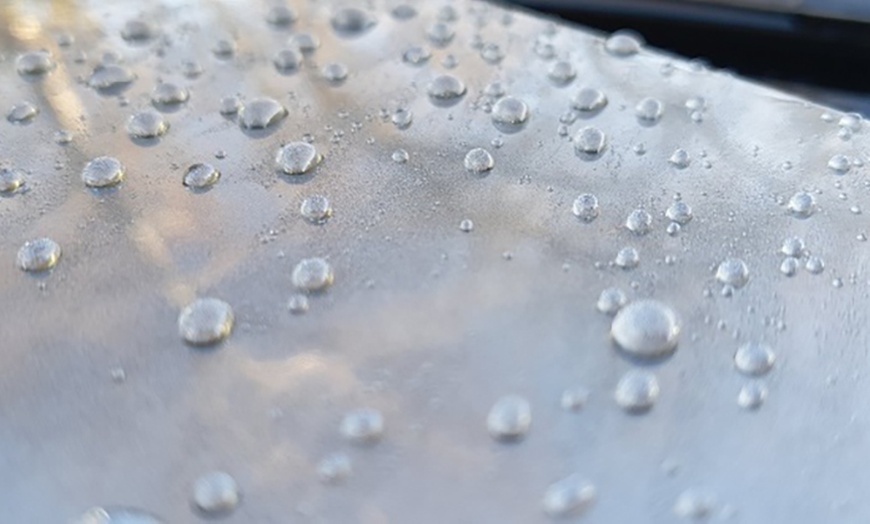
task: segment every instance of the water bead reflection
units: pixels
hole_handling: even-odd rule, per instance
[[[664,109],[664,105],[657,99],[648,97],[640,101],[635,108],[636,117],[643,122],[654,123],[661,119]]]
[[[522,439],[528,433],[531,423],[531,408],[529,402],[523,397],[516,395],[509,395],[501,398],[492,406],[486,420],[487,429],[492,438],[501,441],[510,441]]]
[[[573,138],[574,147],[576,152],[583,156],[594,157],[601,154],[604,150],[606,146],[606,135],[599,128],[588,126],[577,131]]]
[[[464,95],[466,91],[465,84],[455,76],[446,74],[437,77],[428,85],[427,92],[430,98],[437,100],[442,100],[446,101],[456,99]]]
[[[572,213],[579,219],[584,222],[589,223],[595,220],[599,215],[599,205],[597,197],[594,195],[589,193],[585,193],[578,196],[574,201],[572,205]]]
[[[838,154],[831,157],[828,162],[827,165],[829,168],[839,174],[844,174],[848,172],[851,168],[851,163],[850,159],[846,155]]]
[[[392,123],[399,129],[402,130],[406,129],[412,125],[413,121],[413,113],[409,109],[403,108],[399,108],[392,114],[391,119]]]
[[[573,108],[583,112],[593,112],[601,110],[607,105],[608,101],[607,97],[601,90],[589,87],[584,87],[577,92],[572,99],[571,104]]]
[[[618,252],[614,260],[615,265],[623,269],[632,269],[638,266],[640,262],[639,253],[634,247],[625,247]]]
[[[685,150],[681,148],[677,148],[669,158],[668,161],[670,164],[679,169],[684,169],[688,167],[691,163],[691,159],[689,153]]]
[[[789,200],[787,205],[788,211],[791,215],[802,220],[808,218],[814,214],[816,210],[816,204],[815,197],[810,193],[801,191],[794,194]]]
[[[642,209],[635,209],[627,216],[624,226],[627,229],[636,235],[641,236],[648,234],[652,229],[652,216],[646,211]]]
[[[682,225],[689,223],[693,218],[693,212],[691,207],[687,204],[681,201],[675,201],[666,211],[666,217],[673,222]]]
[[[596,303],[596,308],[602,313],[609,315],[615,315],[628,302],[628,298],[624,292],[621,289],[614,287],[603,289]]]

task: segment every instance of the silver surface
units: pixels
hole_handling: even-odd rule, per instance
[[[867,129],[841,140],[836,122],[822,121],[823,107],[649,50],[628,58],[611,57],[591,32],[552,23],[482,3],[456,2],[455,38],[444,50],[430,45],[424,35],[443,4],[417,2],[418,16],[403,22],[389,15],[393,2],[373,3],[377,26],[355,38],[341,38],[329,24],[334,2],[294,1],[299,18],[288,32],[267,26],[265,2],[21,2],[0,3],[0,100],[4,109],[27,99],[42,110],[29,126],[0,121],[0,155],[4,164],[26,170],[28,191],[0,201],[0,522],[34,524],[68,522],[95,505],[139,507],[172,523],[200,522],[190,503],[193,482],[205,472],[226,471],[237,480],[243,499],[226,523],[352,522],[417,523],[547,522],[541,502],[550,484],[575,473],[595,484],[598,495],[582,522],[677,522],[674,504],[687,488],[715,495],[711,522],[863,522],[869,519],[868,295],[867,218],[849,207],[870,208],[865,166],[838,177],[825,166],[834,153],[867,160]],[[595,310],[600,291],[617,285],[633,299],[654,298],[671,306],[683,320],[679,345],[672,358],[650,365],[662,389],[655,407],[643,415],[626,414],[612,397],[621,375],[638,365],[615,350],[609,338],[611,318]],[[200,296],[216,296],[233,305],[237,326],[225,344],[206,350],[185,346],[175,325],[181,308]],[[585,162],[556,130],[581,84],[602,88],[610,100],[603,112],[569,127],[597,126],[609,135],[603,157]],[[189,87],[191,100],[166,116],[172,127],[156,146],[135,145],[124,131],[128,116],[150,106],[150,93],[159,78]],[[733,352],[749,341],[765,341],[777,354],[766,402],[755,413],[737,407],[738,392],[749,380],[734,370]],[[238,93],[246,100],[268,95],[284,103],[290,114],[272,132],[251,137],[219,112],[221,97]],[[521,443],[497,443],[487,434],[486,415],[499,397],[522,394],[532,405],[531,431]],[[308,257],[328,257],[336,280],[327,292],[311,296],[307,314],[288,313],[293,265]],[[493,79],[530,106],[531,117],[522,132],[502,135],[478,102]],[[99,95],[83,83],[104,52],[117,52],[139,77],[120,99]],[[274,156],[281,144],[310,134],[324,159],[311,176],[289,178],[275,172]],[[49,276],[33,277],[15,268],[16,252],[27,239],[50,236],[63,247],[63,258]],[[366,406],[382,411],[386,431],[378,444],[360,447],[341,439],[343,414]],[[278,75],[270,60],[294,30],[315,32],[322,44],[295,75]],[[96,193],[84,187],[79,174],[88,159],[111,154],[127,165],[126,179],[117,189]],[[449,53],[469,91],[456,107],[435,107],[425,93]],[[794,234],[826,262],[823,274],[781,275],[779,246]],[[553,86],[534,45],[539,36],[579,70],[568,87]],[[716,265],[728,256],[744,259],[751,273],[748,285],[726,298],[713,276]],[[51,49],[58,67],[38,81],[21,78],[14,69],[18,52]],[[336,452],[349,453],[354,471],[342,486],[321,484],[318,461]],[[223,173],[211,191],[194,194],[181,184],[188,165],[208,161]],[[325,225],[313,225],[299,215],[301,200],[316,193],[328,196],[335,214]],[[695,215],[675,238],[666,234],[664,212],[678,192]],[[125,21],[140,16],[161,33],[146,45],[128,45],[119,35]],[[785,203],[800,189],[814,192],[820,210],[804,221],[788,215]],[[468,149],[486,147],[496,160],[488,177],[471,176],[462,165]],[[639,125],[633,107],[647,95],[665,102],[665,116],[653,127]],[[598,196],[601,215],[589,225],[576,220],[570,205],[584,191]],[[653,214],[653,232],[636,237],[621,225],[638,206]],[[559,407],[563,390],[579,386],[591,391],[584,409],[572,413]],[[401,52],[412,43],[430,47],[434,56],[421,68],[402,63]],[[501,64],[489,64],[472,45],[475,33],[506,52]],[[319,77],[322,66],[335,60],[348,65],[349,77],[337,87]],[[627,245],[640,251],[640,267],[626,271],[607,264]],[[411,127],[401,131],[379,113],[403,106],[415,113]],[[221,61],[209,51],[219,38],[238,41],[236,58]],[[695,95],[708,100],[702,123],[692,122],[683,103]],[[667,161],[677,147],[689,151],[692,165],[679,171]],[[195,59],[205,71],[197,78],[184,77],[182,65]],[[52,136],[60,128],[74,133],[73,143],[58,146]],[[411,155],[404,165],[390,160],[398,147]],[[68,50],[55,43],[63,32],[76,38]],[[473,232],[459,231],[465,218],[473,220]]]

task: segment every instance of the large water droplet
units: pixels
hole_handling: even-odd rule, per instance
[[[520,125],[526,122],[529,117],[529,110],[527,105],[522,101],[511,96],[507,96],[498,100],[492,109],[492,118],[495,123],[507,125]]]
[[[775,360],[775,355],[771,347],[764,343],[752,342],[741,345],[734,354],[734,362],[736,367],[741,373],[752,376],[758,376],[766,374],[773,367]]]
[[[314,224],[324,224],[332,215],[333,211],[329,200],[324,195],[313,195],[306,198],[302,203],[300,209],[300,213],[304,219]]]
[[[10,108],[7,114],[7,119],[10,123],[17,124],[24,124],[28,123],[40,113],[39,108],[30,102],[25,101],[16,104]]]
[[[88,85],[92,88],[103,91],[109,91],[121,88],[131,83],[136,79],[136,75],[127,67],[117,64],[100,64],[95,68],[88,81]]]
[[[209,516],[225,515],[234,511],[240,502],[241,496],[239,488],[234,478],[226,472],[216,471],[203,475],[196,480],[193,487],[192,502],[195,508]]]
[[[509,441],[522,439],[528,432],[531,424],[531,406],[525,398],[517,395],[509,395],[501,398],[493,405],[489,412],[486,423],[489,434],[496,440]]]
[[[182,310],[178,318],[178,327],[181,338],[189,344],[197,346],[216,344],[229,336],[233,328],[234,316],[231,306],[224,301],[214,298],[199,298]]]
[[[782,262],[780,266],[780,272],[786,276],[790,277],[795,275],[799,269],[800,263],[799,259],[791,256],[785,258]]]
[[[333,28],[340,36],[349,37],[354,37],[362,35],[376,24],[376,20],[364,10],[354,7],[345,7],[340,9],[331,17],[330,21]]]
[[[217,183],[221,176],[220,171],[210,164],[204,163],[198,163],[190,166],[183,177],[183,185],[189,188],[199,190],[207,189]]]
[[[480,148],[474,148],[467,153],[464,159],[464,166],[470,173],[479,174],[490,171],[494,166],[494,160],[491,154],[486,149]]]
[[[292,274],[292,281],[294,286],[301,290],[312,292],[324,290],[332,284],[334,279],[333,271],[331,266],[325,259],[316,257],[301,260],[294,268]]]
[[[736,289],[742,288],[749,281],[749,269],[745,262],[741,259],[735,258],[727,258],[718,265],[715,276],[720,283],[731,286]]]
[[[340,427],[340,432],[343,437],[350,442],[362,444],[370,444],[378,441],[382,438],[384,431],[384,418],[380,411],[372,408],[361,408],[356,410],[349,412],[343,417]]]
[[[628,30],[620,30],[611,34],[605,42],[605,48],[611,55],[621,57],[626,57],[637,54],[640,50],[644,41],[641,36],[635,32]]]
[[[618,406],[630,413],[642,413],[651,409],[657,400],[660,392],[659,384],[655,375],[651,372],[639,369],[633,369],[624,374],[618,382],[614,392],[614,397]]]
[[[545,493],[543,501],[543,508],[546,514],[555,518],[564,518],[581,515],[593,505],[596,499],[597,491],[593,484],[578,474],[573,474],[550,485]]]
[[[603,290],[600,294],[596,304],[597,309],[602,313],[609,315],[615,315],[620,309],[624,307],[628,300],[628,298],[624,292],[620,289],[615,287],[611,287]]]
[[[814,196],[810,193],[801,191],[794,194],[789,200],[787,205],[789,213],[793,216],[800,219],[804,219],[808,218],[814,214],[816,210],[816,202]]]
[[[583,158],[595,158],[603,152],[606,146],[606,136],[603,131],[595,127],[587,126],[577,131],[573,138],[575,152]]]
[[[165,134],[169,128],[169,124],[160,113],[152,110],[145,110],[132,115],[128,120],[126,128],[128,133],[131,138],[140,139],[147,139],[159,137]]]
[[[26,242],[19,250],[17,254],[17,263],[19,268],[28,272],[37,272],[46,271],[54,267],[58,262],[62,254],[60,246],[56,242],[49,238],[43,237]]]
[[[86,186],[94,188],[102,188],[116,185],[121,182],[125,175],[125,170],[120,161],[115,158],[106,156],[102,156],[93,159],[86,164],[81,174],[81,177]]]
[[[16,60],[16,69],[20,75],[39,75],[44,74],[52,70],[55,65],[50,52],[45,50],[39,50],[35,51],[31,51],[21,54]]]
[[[608,102],[606,95],[599,89],[588,87],[583,87],[573,96],[571,104],[573,108],[583,112],[595,112],[604,108]]]
[[[858,113],[847,113],[841,117],[838,123],[839,127],[845,129],[849,130],[851,132],[858,132],[861,130],[863,123],[863,116]]]
[[[679,320],[675,312],[665,304],[656,300],[646,299],[633,302],[619,310],[614,319],[611,326],[611,336],[620,348],[631,355],[646,358],[660,357],[674,352],[678,344],[681,329]]]
[[[87,511],[71,523],[74,524],[165,524],[165,521],[150,513],[135,508],[113,507],[94,507]]]
[[[322,156],[317,151],[314,146],[306,142],[299,141],[289,143],[281,147],[276,155],[276,162],[281,171],[289,175],[299,175],[307,173],[319,164],[322,160]]]
[[[20,170],[2,167],[0,170],[0,193],[9,194],[13,193],[23,186],[25,183],[24,173]]]
[[[277,101],[271,98],[263,98],[253,99],[244,105],[240,112],[240,123],[243,128],[254,129],[264,129],[278,122],[287,115],[287,110]]]

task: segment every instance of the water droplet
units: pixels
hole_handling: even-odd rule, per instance
[[[237,46],[234,40],[226,39],[218,39],[211,48],[213,54],[218,58],[227,59],[233,56],[236,52]]]
[[[287,115],[287,110],[277,101],[271,98],[257,98],[249,102],[242,107],[240,111],[240,123],[243,128],[254,129],[264,129],[276,123],[282,119]]]
[[[292,274],[292,281],[294,286],[301,290],[310,292],[326,290],[333,282],[334,278],[333,270],[330,264],[323,258],[314,257],[301,260],[294,268]]]
[[[642,209],[634,209],[625,220],[625,227],[633,233],[640,236],[648,234],[652,229],[652,216],[646,211]]]
[[[208,188],[217,183],[221,176],[221,172],[211,165],[206,163],[198,163],[190,166],[183,177],[183,185],[189,188],[202,190]]]
[[[169,124],[160,113],[152,110],[145,110],[132,115],[129,119],[126,126],[127,131],[130,137],[136,139],[148,139],[162,136],[169,130]]]
[[[572,82],[576,76],[576,70],[570,62],[566,61],[557,61],[552,64],[548,70],[548,77],[555,85],[563,86]]]
[[[240,110],[242,106],[240,99],[236,96],[226,96],[221,99],[219,105],[219,110],[220,114],[225,116],[229,116],[237,114]]]
[[[109,91],[121,88],[131,83],[136,79],[136,75],[127,67],[116,64],[100,64],[95,68],[88,81],[88,85],[92,88],[103,91]]]
[[[642,37],[638,34],[632,31],[626,30],[620,30],[611,34],[605,42],[604,47],[611,55],[621,57],[626,57],[637,54],[640,50],[643,43]]]
[[[734,354],[734,361],[736,369],[745,375],[758,376],[768,373],[773,366],[775,361],[775,355],[772,349],[766,344],[754,342],[750,342],[740,346]]]
[[[506,93],[505,86],[501,82],[497,81],[493,81],[487,85],[484,89],[484,94],[488,97],[493,99],[497,99],[503,97]]]
[[[411,65],[418,66],[425,64],[431,57],[430,51],[424,47],[420,46],[410,46],[402,53],[402,58],[404,62]]]
[[[273,56],[272,61],[274,66],[279,73],[285,74],[294,72],[302,65],[303,57],[301,51],[295,48],[286,48],[280,50]]]
[[[276,163],[283,173],[290,175],[299,175],[307,173],[315,167],[322,161],[322,157],[312,145],[306,142],[297,141],[286,144],[280,148],[276,155]]]
[[[346,413],[341,422],[340,429],[341,435],[348,441],[361,444],[371,444],[377,442],[382,438],[384,431],[384,421],[383,416],[378,410],[371,408],[362,408]]]
[[[657,400],[660,392],[659,384],[655,375],[651,372],[639,369],[633,369],[624,374],[618,382],[614,392],[614,397],[618,406],[629,413],[642,413],[651,409]]]
[[[763,404],[766,399],[768,392],[766,385],[762,382],[752,382],[744,385],[740,390],[737,397],[737,403],[739,407],[748,410],[753,410],[757,409]]]
[[[320,47],[320,41],[316,35],[306,32],[298,33],[291,36],[288,41],[288,45],[296,48],[304,54],[310,54]]]
[[[792,257],[800,257],[805,249],[805,244],[803,239],[799,237],[789,237],[782,243],[781,252],[786,255]]]
[[[462,232],[468,233],[472,231],[473,231],[474,227],[473,221],[469,219],[463,219],[460,223],[459,227]]]
[[[609,315],[614,315],[623,308],[628,301],[628,297],[626,295],[621,289],[615,287],[611,287],[603,290],[600,294],[596,304],[597,309],[602,313]]]
[[[438,10],[437,17],[439,21],[447,22],[456,21],[459,17],[458,13],[456,10],[456,8],[451,5],[444,5]]]
[[[189,98],[189,92],[187,89],[172,83],[167,82],[157,84],[151,94],[151,99],[153,104],[158,107],[165,106],[172,106],[186,102]]]
[[[561,397],[560,403],[562,408],[569,411],[578,411],[584,408],[588,401],[590,394],[589,390],[581,386],[577,386],[564,390]]]
[[[604,108],[608,102],[606,95],[601,90],[589,87],[583,87],[576,93],[572,99],[572,107],[580,111],[587,112],[595,112]]]
[[[291,25],[296,21],[298,17],[295,11],[291,7],[284,5],[275,5],[268,10],[265,18],[267,23],[276,27],[285,28]]]
[[[801,191],[794,194],[789,200],[787,205],[789,213],[793,216],[800,219],[804,219],[808,218],[814,214],[816,210],[816,202],[814,196],[810,193]]]
[[[845,174],[850,170],[851,166],[851,162],[849,158],[845,155],[837,154],[832,156],[828,162],[828,167],[839,174]]]
[[[496,124],[511,125],[520,125],[526,122],[529,117],[529,110],[527,105],[522,101],[516,98],[510,96],[506,96],[497,101],[492,110],[492,119]]]
[[[301,293],[297,293],[290,296],[287,303],[287,308],[290,313],[296,315],[301,315],[307,313],[309,309],[309,301],[307,296]]]
[[[406,163],[409,159],[409,155],[407,151],[403,149],[397,149],[392,153],[391,158],[395,163],[402,164]]]
[[[693,213],[691,207],[687,204],[681,201],[675,201],[666,211],[666,217],[673,222],[682,225],[689,223],[693,217]]]
[[[46,50],[38,50],[36,51],[31,51],[21,54],[16,60],[16,68],[18,73],[24,76],[29,75],[42,75],[52,70],[55,66],[51,53]]]
[[[399,129],[402,130],[406,129],[412,125],[413,121],[413,113],[408,109],[403,108],[399,108],[392,114],[391,119],[392,123]]]
[[[341,452],[337,452],[326,457],[319,461],[317,467],[318,475],[322,483],[329,484],[336,484],[344,482],[352,473],[352,463],[350,457],[345,453]]]
[[[528,433],[531,423],[531,406],[525,398],[517,395],[508,395],[501,398],[493,405],[488,414],[486,422],[488,431],[492,438],[502,441],[513,441],[521,439]]]
[[[841,117],[838,123],[839,127],[842,128],[847,129],[852,132],[858,132],[861,130],[863,123],[863,118],[861,114],[857,113],[847,113]]]
[[[405,4],[400,4],[393,8],[391,13],[395,19],[403,21],[409,20],[413,18],[417,15],[417,11],[415,7],[411,5]]]
[[[326,81],[332,84],[339,84],[343,82],[347,79],[349,72],[348,67],[344,64],[340,62],[333,62],[325,65],[322,69],[321,74]]]
[[[805,269],[812,274],[819,274],[824,271],[825,265],[823,259],[817,256],[809,256],[805,264]]]
[[[639,252],[634,247],[624,247],[616,255],[614,262],[617,266],[623,269],[632,269],[638,266],[640,262]]]
[[[102,188],[116,185],[121,182],[125,174],[124,166],[115,158],[106,156],[102,156],[89,161],[85,166],[81,174],[81,177],[86,186],[94,188]]]
[[[224,301],[214,298],[200,298],[191,303],[182,310],[178,318],[178,327],[181,338],[190,345],[202,346],[215,344],[227,338],[233,329],[234,317],[231,306]]]
[[[745,262],[741,259],[735,258],[727,258],[718,265],[715,275],[715,277],[720,283],[731,286],[736,289],[742,288],[749,281],[749,269]]]
[[[441,47],[446,47],[451,42],[455,35],[454,29],[449,25],[443,22],[436,22],[428,28],[425,33],[429,41],[434,45]]]
[[[685,150],[681,148],[677,148],[673,153],[668,160],[670,164],[674,166],[679,169],[683,169],[688,167],[691,163],[691,159],[689,153]]]
[[[715,503],[715,497],[710,493],[705,490],[697,489],[687,489],[678,496],[673,507],[673,511],[676,516],[684,519],[699,520],[706,519],[712,513]]]
[[[428,86],[427,93],[432,100],[440,105],[445,105],[457,102],[466,92],[466,87],[464,83],[456,77],[448,74],[437,76]]]
[[[347,37],[354,37],[362,35],[376,24],[376,20],[365,11],[355,7],[345,7],[340,9],[331,17],[330,21],[333,28],[340,36]]]
[[[72,142],[73,138],[73,134],[71,132],[64,130],[59,130],[54,133],[53,137],[56,144],[61,145],[66,145]]]
[[[474,148],[467,153],[464,159],[464,166],[470,173],[479,174],[490,171],[494,166],[494,160],[491,154],[486,149],[480,148]]]
[[[2,167],[4,168],[0,168],[0,193],[6,194],[10,194],[15,192],[25,184],[25,180],[24,173],[20,170]]]
[[[209,516],[225,515],[234,511],[240,502],[241,496],[239,488],[234,478],[225,472],[217,471],[200,476],[194,483],[191,501],[195,508]]]
[[[588,223],[594,221],[599,215],[599,204],[596,195],[585,193],[578,196],[573,203],[572,208],[573,214],[581,220]]]
[[[50,238],[42,237],[26,242],[19,250],[17,254],[17,264],[20,269],[29,272],[37,272],[46,271],[53,268],[58,262],[62,254],[60,246]]]
[[[637,118],[643,122],[650,123],[650,124],[659,121],[663,114],[664,110],[664,105],[658,99],[648,97],[641,100],[635,107],[635,111]]]
[[[150,25],[146,21],[137,19],[133,19],[126,22],[121,31],[122,38],[129,43],[144,43],[154,37],[154,31]]]
[[[555,518],[564,518],[582,515],[594,504],[597,496],[597,490],[593,484],[578,474],[573,474],[550,485],[544,494],[543,505],[544,512],[549,516]]]
[[[540,58],[544,60],[549,60],[555,57],[556,51],[554,45],[539,38],[535,43],[533,49],[536,55]]]
[[[577,154],[584,158],[595,158],[603,152],[606,146],[606,136],[603,131],[595,127],[587,126],[577,131],[573,138],[574,147]]]
[[[656,300],[646,299],[633,302],[619,310],[614,319],[611,328],[611,337],[624,351],[634,356],[648,358],[663,356],[673,353],[677,346],[681,329],[679,320],[676,314],[670,307]]]
[[[7,119],[10,123],[17,124],[24,124],[28,123],[40,113],[39,108],[30,102],[25,101],[16,104],[10,108],[7,114]]]
[[[90,509],[73,521],[73,524],[165,524],[165,521],[154,515],[145,511],[133,508],[117,507],[95,507]]]
[[[799,267],[800,263],[798,259],[794,257],[790,256],[783,260],[780,266],[780,272],[784,275],[790,277],[795,275]]]
[[[300,213],[304,219],[314,224],[324,224],[332,215],[333,211],[329,200],[324,195],[313,195],[306,198],[302,203],[300,209]]]
[[[480,50],[480,55],[483,60],[490,64],[497,64],[504,58],[505,54],[501,47],[495,43],[486,43]]]

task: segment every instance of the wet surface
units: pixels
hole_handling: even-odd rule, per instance
[[[625,41],[606,44],[600,36],[482,3],[384,3],[352,8],[337,2],[290,2],[290,14],[265,2],[167,2],[148,4],[113,2],[6,2],[1,11],[0,97],[8,109],[26,102],[39,109],[27,122],[0,121],[0,166],[20,173],[24,184],[0,195],[0,341],[0,502],[4,522],[50,523],[117,515],[176,523],[199,522],[210,507],[228,522],[541,522],[568,514],[586,522],[677,522],[689,517],[732,522],[857,522],[870,517],[866,496],[867,366],[870,274],[863,209],[870,207],[867,126],[859,120]],[[154,110],[154,86],[168,84],[185,99],[157,109],[169,125],[158,141],[133,142],[126,127],[132,114]],[[31,274],[18,268],[19,249],[43,237],[63,248],[52,269]],[[187,345],[178,319],[185,307],[212,296],[231,309],[188,318],[212,346]],[[196,164],[208,164],[221,178],[205,192],[184,187],[185,174]],[[18,72],[20,54],[48,50],[53,64],[40,72]],[[276,71],[274,57],[294,44],[303,60],[293,71]],[[124,170],[97,170],[93,188],[82,178],[89,161],[114,158]],[[284,175],[275,158],[286,144],[317,155],[281,155],[295,175]],[[619,316],[619,309],[654,299],[652,312]],[[835,154],[851,160],[848,171],[828,167]],[[632,263],[613,263],[624,248]]]

